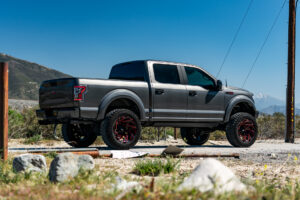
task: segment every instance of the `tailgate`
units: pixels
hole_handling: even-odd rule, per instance
[[[42,84],[39,91],[39,101],[40,107],[41,109],[58,108],[65,108],[78,106],[78,102],[74,102],[74,87],[77,83],[77,79],[75,78],[67,78],[65,79],[57,79],[45,81]]]

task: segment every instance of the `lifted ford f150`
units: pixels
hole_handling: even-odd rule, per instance
[[[39,98],[40,110],[37,110],[37,116],[41,118],[40,124],[63,124],[62,133],[64,140],[73,147],[86,147],[92,144],[100,134],[108,146],[114,149],[127,149],[133,147],[139,140],[142,126],[160,126],[181,127],[181,137],[190,145],[203,145],[209,138],[210,133],[216,130],[225,130],[228,141],[235,147],[249,147],[254,143],[257,137],[257,125],[256,121],[257,113],[251,93],[242,89],[223,86],[221,82],[200,67],[188,64],[149,60],[122,63],[113,66],[108,80],[100,79],[74,78],[59,79],[44,81],[39,89]]]

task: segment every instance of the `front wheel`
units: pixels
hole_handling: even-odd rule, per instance
[[[64,140],[71,146],[80,148],[85,147],[87,147],[94,143],[97,137],[97,135],[94,130],[94,125],[86,124],[63,124],[62,129],[62,135]]]
[[[226,136],[230,144],[234,146],[235,147],[248,147],[252,145],[255,141],[258,135],[258,131],[257,124],[255,118],[251,115],[247,113],[240,112],[235,114],[231,116],[230,120],[226,126]]]
[[[120,150],[124,149],[128,149],[134,146],[138,141],[140,137],[141,133],[141,124],[136,114],[129,110],[125,109],[115,109],[107,114],[104,119],[101,123],[101,134],[104,142],[111,148]]]
[[[208,141],[210,134],[209,132],[201,130],[200,128],[181,128],[181,136],[182,138],[187,144],[192,145],[202,145],[206,143]]]

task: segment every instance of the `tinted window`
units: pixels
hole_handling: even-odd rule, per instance
[[[178,73],[177,66],[173,65],[155,64],[153,66],[156,82],[157,81],[161,83],[178,84],[180,84],[179,74]]]
[[[204,88],[209,89],[213,89],[215,88],[215,84],[213,79],[209,76],[199,69],[191,67],[185,67],[186,74],[188,79],[188,84],[191,85],[196,85],[201,86]]]
[[[145,81],[145,63],[142,61],[135,61],[137,62],[132,62],[124,63],[113,66],[113,67],[110,74],[109,79],[115,79],[128,80],[132,80]]]

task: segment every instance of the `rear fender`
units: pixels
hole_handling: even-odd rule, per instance
[[[139,110],[141,122],[145,120],[145,109],[142,100],[133,92],[129,90],[123,89],[116,89],[106,94],[101,101],[101,102],[99,106],[99,110],[97,118],[97,120],[101,120],[104,119],[107,109],[112,102],[118,99],[127,99],[133,101],[137,106]]]

